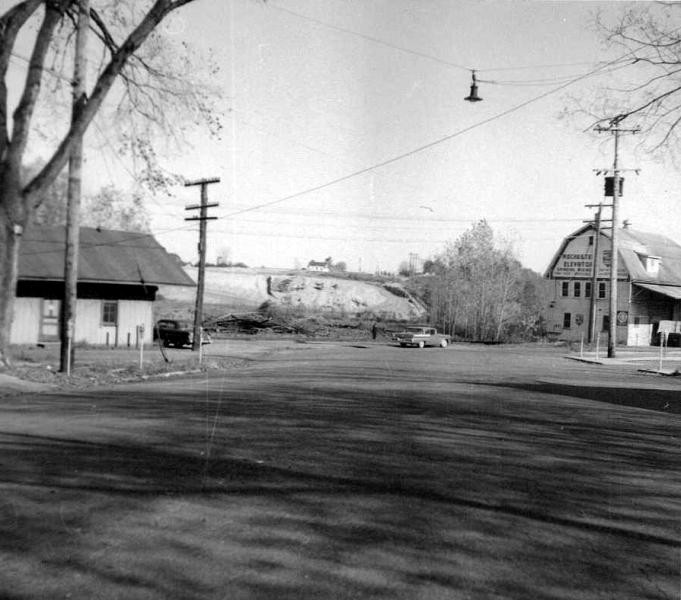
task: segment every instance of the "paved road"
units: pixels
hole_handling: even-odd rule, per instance
[[[143,384],[74,395],[24,396],[3,405],[0,555],[0,597],[167,598],[481,598],[618,598],[678,598],[680,594],[681,434],[680,380],[641,375],[627,365],[595,366],[566,360],[552,348],[460,346],[419,350],[376,344],[302,344],[263,355],[249,354],[249,365],[217,375]],[[238,344],[226,343],[210,352],[239,353]]]

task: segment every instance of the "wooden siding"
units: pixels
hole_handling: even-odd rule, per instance
[[[152,342],[153,323],[152,302],[140,300],[114,300],[118,305],[118,318],[116,327],[102,324],[102,305],[107,300],[95,299],[78,299],[76,309],[76,321],[74,339],[76,343],[87,343],[95,345],[126,346],[135,346],[139,343],[137,326],[144,325],[145,329],[142,342],[147,344]],[[10,339],[12,344],[35,344],[39,342],[42,298],[15,298],[14,315]]]
[[[37,343],[39,337],[41,317],[41,298],[15,298],[14,305],[14,312],[10,334],[10,342],[13,344],[33,344]]]
[[[102,323],[102,307],[105,300],[78,300],[77,317],[75,333],[75,341],[80,342],[86,342],[97,345],[122,346],[135,346],[137,342],[137,325],[145,325],[144,343],[148,343],[152,340],[151,336],[153,324],[152,303],[148,301],[118,300],[118,319],[116,325],[107,325]]]

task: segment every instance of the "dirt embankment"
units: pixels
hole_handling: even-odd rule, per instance
[[[328,274],[316,275],[309,273],[269,269],[208,268],[206,272],[204,302],[216,306],[224,306],[225,310],[255,310],[267,302],[277,307],[358,316],[363,315],[398,320],[418,320],[426,315],[425,307],[397,282],[384,283],[369,281],[359,281],[344,277],[334,277]],[[166,300],[192,302],[196,289],[166,286],[158,290]],[[197,280],[197,268],[186,267],[186,271],[193,279]]]

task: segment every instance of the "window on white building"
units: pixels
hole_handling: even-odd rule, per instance
[[[606,282],[599,282],[598,285],[598,297],[599,299],[603,299],[607,297],[607,295]]]
[[[574,284],[574,297],[580,297],[581,295],[581,282],[577,281],[575,281]]]
[[[571,313],[564,313],[563,326],[564,329],[569,329],[571,326]]]
[[[591,293],[592,283],[590,282],[585,282],[585,287],[584,294],[586,298],[590,298],[591,297]]]
[[[564,298],[565,297],[569,296],[569,282],[567,281],[563,281],[562,284],[562,289],[561,294]]]
[[[118,301],[102,301],[102,325],[107,326],[117,326],[118,306]]]

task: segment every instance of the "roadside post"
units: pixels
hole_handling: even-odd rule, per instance
[[[599,331],[596,337],[596,355],[595,357],[597,361],[599,357],[600,333],[600,332]]]
[[[582,331],[581,335],[580,348],[580,358],[583,358],[584,339],[584,334]]]
[[[67,336],[66,361],[66,372],[67,376],[71,376],[72,356],[72,348],[74,328],[74,319],[72,315],[68,320],[66,326]]]
[[[140,352],[139,353],[139,368],[141,372],[143,369],[143,365],[144,343],[144,336],[145,328],[144,324],[140,324],[142,325],[138,325],[138,336]]]
[[[203,355],[203,326],[199,327],[199,365],[203,364],[202,363]]]

